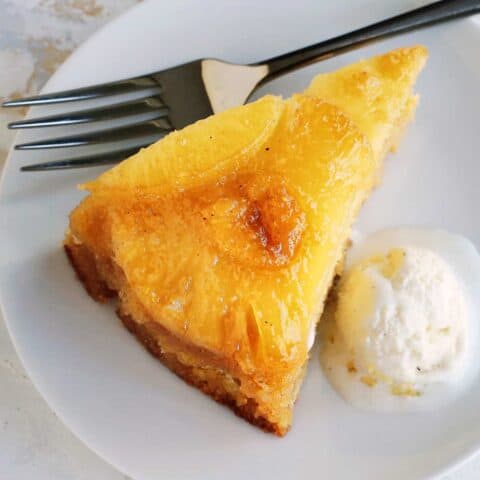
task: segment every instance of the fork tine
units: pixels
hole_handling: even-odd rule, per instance
[[[109,129],[69,136],[58,137],[41,141],[15,145],[15,150],[34,150],[52,148],[59,148],[80,146],[97,144],[105,142],[110,142],[132,140],[146,136],[150,136],[154,135],[160,137],[162,133],[167,133],[172,130],[172,126],[167,118],[147,121]]]
[[[148,145],[150,143],[144,142],[135,146],[108,152],[83,156],[74,158],[64,159],[40,163],[28,165],[21,167],[20,170],[25,172],[42,171],[48,171],[88,167],[118,163],[128,157],[138,152],[139,149]]]
[[[160,118],[168,115],[168,109],[159,96],[152,96],[146,98],[88,109],[68,113],[59,115],[53,115],[26,120],[19,121],[8,124],[8,128],[13,129],[34,128],[56,126],[80,124],[98,121],[117,119],[123,116],[137,115],[155,112],[157,115],[153,118]]]
[[[2,107],[13,107],[43,105],[91,99],[106,96],[135,92],[155,87],[161,89],[159,83],[151,76],[142,76],[98,85],[68,90],[41,95],[17,99],[4,102]]]

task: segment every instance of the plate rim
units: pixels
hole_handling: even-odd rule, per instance
[[[22,348],[16,338],[12,321],[6,313],[1,288],[0,290],[0,314],[3,318],[10,338],[20,361],[35,388],[46,402],[51,410],[56,414],[66,428],[88,448],[108,464],[120,472],[131,476],[131,474],[111,460],[95,447],[86,442],[76,428],[64,417],[63,412],[58,412],[54,407],[54,403],[47,392],[39,388],[36,378],[32,373],[23,353]],[[80,44],[57,69],[43,86],[39,93],[47,93],[51,91],[51,87],[69,64],[73,62],[80,53],[92,43],[96,42],[98,37],[111,29],[115,29],[117,23],[122,23],[127,16],[131,15],[132,11],[147,9],[149,4],[155,4],[157,0],[143,0],[143,2],[130,7],[102,26]],[[480,453],[480,430],[478,439],[460,455],[454,460],[447,461],[425,478],[432,479],[451,473],[465,465]],[[0,213],[3,207],[3,196],[7,175],[7,165],[14,161],[15,152],[14,147],[19,131],[15,135],[8,151],[0,177]],[[469,21],[473,22],[480,35],[480,13],[475,18],[469,17]],[[31,108],[25,117],[31,117]]]

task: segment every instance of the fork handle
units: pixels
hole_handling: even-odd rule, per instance
[[[268,66],[268,74],[264,81],[317,61],[332,57],[350,50],[355,49],[371,42],[431,25],[480,12],[480,0],[442,0],[425,6],[390,18],[342,35],[265,61],[260,63]]]

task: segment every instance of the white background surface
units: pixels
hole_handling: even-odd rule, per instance
[[[66,479],[113,480],[125,478],[87,449],[63,426],[32,386],[19,363],[2,322],[0,322],[0,480],[47,479]],[[4,87],[12,84],[12,78],[24,85],[23,90],[32,90],[36,88],[35,82],[41,83],[59,58],[58,50],[65,51],[65,56],[72,47],[111,16],[134,1],[101,2],[73,2],[10,1],[0,0],[0,11],[9,13],[0,17],[0,61],[12,61],[0,65],[2,69],[0,76],[0,96],[7,97],[13,92]],[[469,463],[446,478],[465,480],[478,479],[480,470],[480,458]],[[52,43],[44,42],[44,46],[52,45],[56,48],[31,48],[42,35],[44,39],[50,36],[54,39]],[[72,30],[74,24],[75,38],[66,36],[61,31]],[[54,10],[53,6],[60,3],[71,10]],[[43,33],[39,26],[40,16],[46,24]],[[37,31],[33,31],[29,26],[34,18]],[[83,3],[89,13],[74,6]],[[50,64],[41,58],[47,58],[57,55]],[[6,118],[0,117],[0,121],[6,123]],[[37,36],[31,41],[32,32]],[[67,11],[73,11],[74,18]],[[30,77],[37,70],[37,76]],[[19,64],[23,69],[18,73]],[[21,74],[29,76],[21,79]]]
[[[0,313],[0,480],[123,480],[127,478],[101,459],[76,438],[59,420],[30,382],[13,348]],[[137,0],[59,0],[0,0],[0,99],[10,98],[13,94],[37,91],[58,65],[75,47],[109,19],[135,4]],[[7,121],[12,121],[20,117],[15,110],[0,110],[0,169],[13,136],[6,131]]]

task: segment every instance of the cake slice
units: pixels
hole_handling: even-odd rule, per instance
[[[389,148],[402,123],[401,112],[395,119],[377,116],[369,110],[344,110],[332,83],[325,82],[325,102],[321,85],[312,85],[306,94],[286,100],[271,96],[202,120],[157,142],[82,187],[91,192],[72,213],[64,247],[80,279],[94,300],[104,301],[113,296],[118,297],[118,314],[127,328],[172,371],[252,423],[268,431],[284,436],[290,426],[292,410],[305,370],[312,336],[337,265],[341,261],[352,223],[375,182],[386,144]],[[404,103],[398,106],[400,112],[408,111],[414,75],[407,83],[398,82]],[[399,69],[399,77],[416,68],[417,56],[426,56],[423,48]],[[377,80],[390,85],[392,75],[378,73]],[[378,109],[392,102],[389,89]],[[368,105],[372,97],[355,99]],[[368,61],[358,68],[364,71]]]

